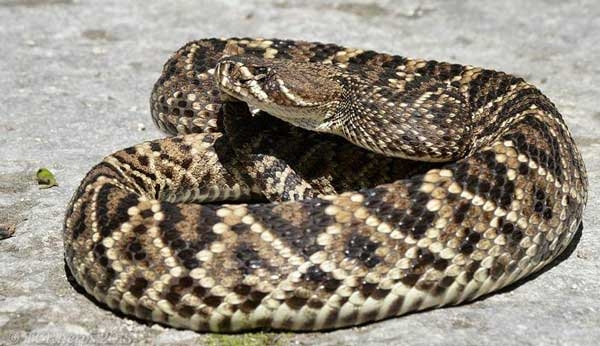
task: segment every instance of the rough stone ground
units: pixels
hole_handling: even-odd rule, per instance
[[[596,208],[600,201],[600,100],[597,89],[600,84],[600,3],[595,1],[517,1],[309,1],[188,1],[172,2],[67,0],[0,0],[0,224],[16,224],[15,236],[0,242],[0,344],[150,344],[163,345],[188,344],[399,345],[597,345],[600,333],[600,215]],[[327,333],[212,336],[137,323],[97,307],[68,283],[63,266],[61,230],[66,203],[86,171],[106,154],[135,143],[164,136],[152,126],[148,110],[148,94],[168,55],[189,40],[211,36],[224,37],[237,35],[291,38],[326,41],[413,56],[467,63],[516,73],[536,84],[558,105],[573,132],[586,160],[591,188],[581,239],[565,260],[543,274],[504,292],[468,305],[419,313],[361,327]],[[40,191],[32,178],[39,167],[47,167],[55,173],[61,186]]]

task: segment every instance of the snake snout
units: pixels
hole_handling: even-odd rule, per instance
[[[215,68],[214,76],[216,83],[220,86],[224,86],[230,82],[230,77],[232,74],[234,63],[227,60],[223,60],[218,63]]]
[[[235,56],[221,59],[215,68],[214,76],[216,84],[222,93],[239,100],[250,103],[261,102],[268,100],[268,96],[263,89],[263,87],[270,69],[259,62],[252,62],[245,58]]]
[[[233,84],[244,84],[265,79],[271,70],[269,66],[261,60],[257,60],[246,57],[233,56],[221,60],[217,65],[215,74],[217,81],[221,81],[226,76]]]

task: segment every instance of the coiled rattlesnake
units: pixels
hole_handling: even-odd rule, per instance
[[[505,73],[467,66],[412,59],[326,44],[279,40],[245,39],[208,39],[188,43],[168,60],[151,96],[152,119],[162,129],[178,136],[144,143],[109,155],[86,175],[68,207],[64,231],[66,261],[77,282],[99,301],[128,315],[195,330],[234,331],[258,328],[313,330],[349,326],[431,307],[461,303],[505,286],[545,266],[567,246],[578,227],[587,197],[587,179],[582,159],[566,126],[554,105],[531,84]]]

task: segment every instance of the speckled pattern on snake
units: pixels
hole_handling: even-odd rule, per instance
[[[197,331],[235,331],[255,329],[319,330],[353,326],[428,308],[463,303],[501,288],[544,267],[564,250],[578,229],[587,197],[587,179],[584,165],[568,129],[553,103],[531,84],[508,74],[469,66],[414,59],[328,44],[298,41],[231,38],[198,40],[185,45],[168,60],[151,94],[151,112],[155,123],[173,137],[141,143],[108,156],[86,175],[68,207],[64,229],[65,259],[77,283],[98,301],[133,317]]]

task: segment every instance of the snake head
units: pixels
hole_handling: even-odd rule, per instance
[[[261,110],[292,124],[309,130],[327,132],[323,126],[326,122],[330,110],[335,108],[343,89],[333,76],[337,73],[336,68],[330,65],[265,59],[251,56],[230,56],[220,60],[215,71],[215,82],[225,99],[230,98],[246,102],[254,113]]]
[[[449,161],[463,155],[470,145],[469,138],[471,118],[462,95],[458,90],[450,89],[442,82],[427,76],[412,76],[410,80],[397,80],[398,75],[366,66],[349,66],[345,68],[330,64],[261,58],[250,56],[231,56],[220,59],[215,72],[215,80],[225,100],[231,98],[248,103],[250,110],[262,110],[293,125],[309,130],[338,135],[360,147],[389,156],[432,162]],[[404,85],[411,81],[410,88],[406,89]]]

